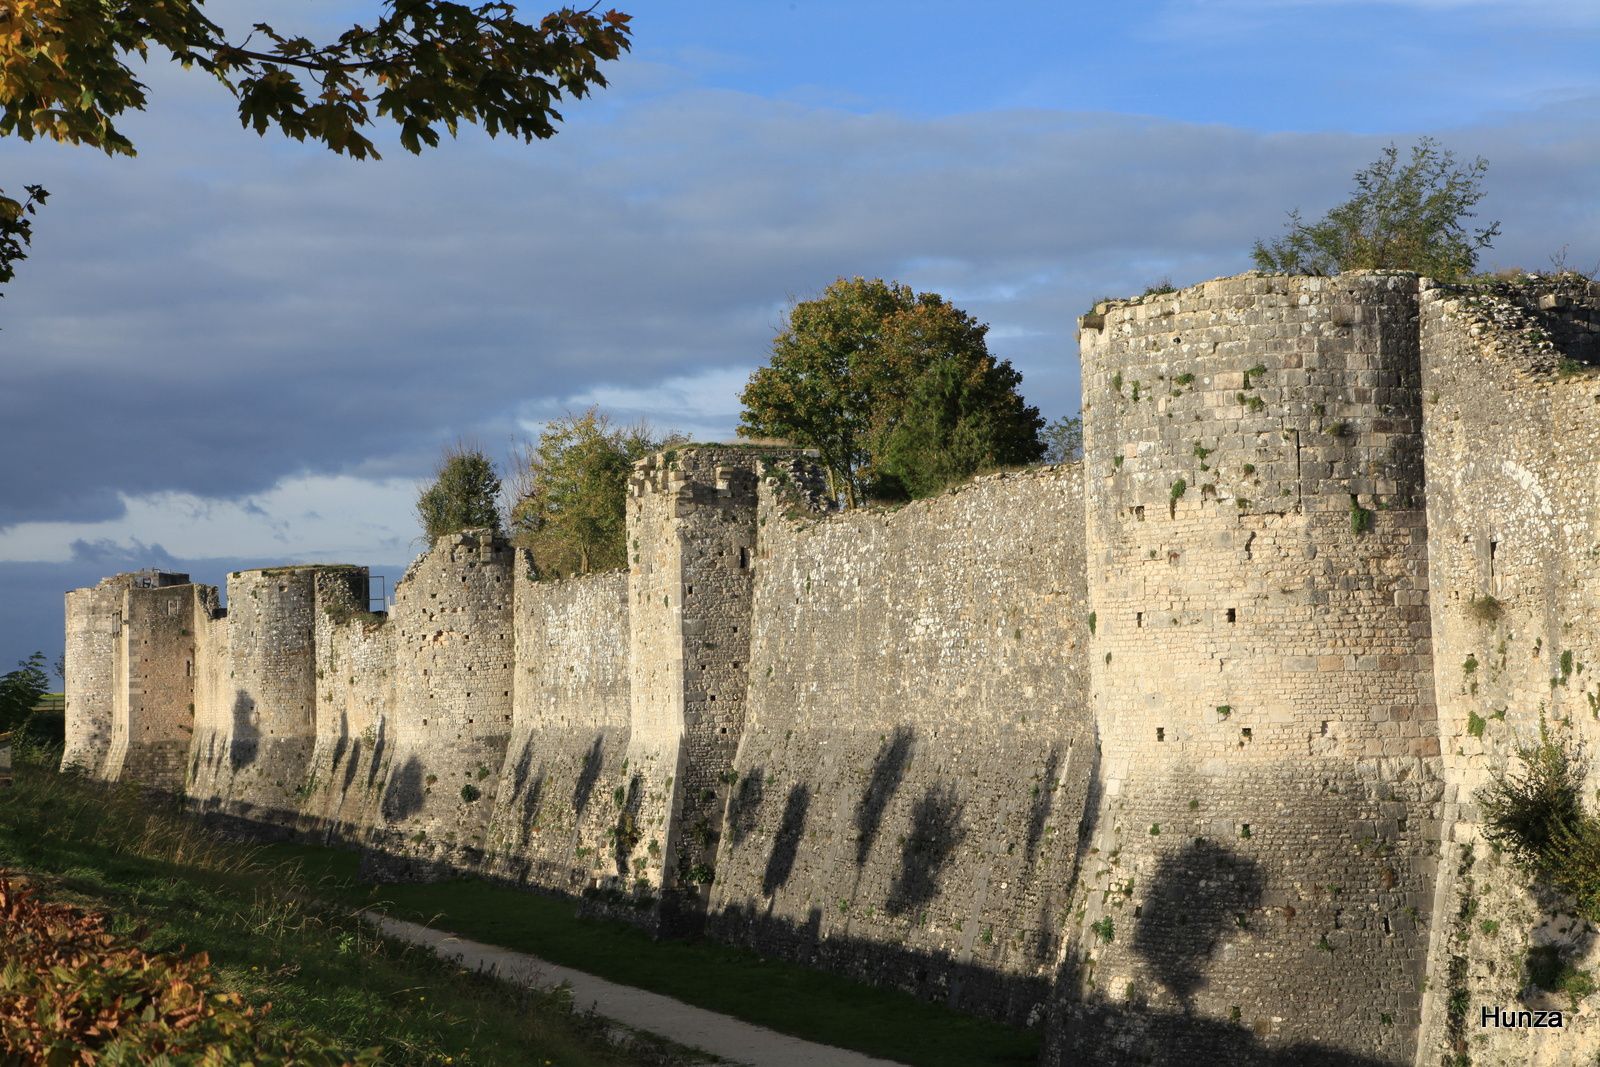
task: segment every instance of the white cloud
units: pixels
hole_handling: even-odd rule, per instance
[[[378,554],[387,559],[409,558],[420,545],[414,511],[417,483],[401,479],[377,482],[344,476],[299,476],[285,479],[266,492],[234,500],[201,497],[191,493],[171,492],[121,497],[126,513],[118,519],[95,523],[45,522],[22,523],[0,532],[0,562],[64,562],[82,554],[82,545],[93,546],[97,552],[154,547],[172,558],[191,559],[218,556],[276,558],[287,556],[312,561],[364,562]]]

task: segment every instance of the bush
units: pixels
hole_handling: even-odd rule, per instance
[[[108,1062],[190,1062],[210,1064],[340,1064],[351,1062],[334,1047],[300,1033],[290,1037],[261,1028],[261,1013],[246,1005],[239,994],[209,992],[213,977],[206,953],[190,957],[146,953],[108,932],[104,919],[61,904],[46,904],[0,875],[0,939],[5,942],[6,967],[0,971],[0,1061],[33,1063]],[[379,1049],[358,1055],[357,1063],[377,1063]]]
[[[1502,772],[1476,796],[1482,811],[1483,834],[1491,843],[1507,852],[1515,864],[1573,898],[1579,915],[1600,922],[1600,820],[1583,810],[1580,796],[1588,765],[1581,744],[1554,738],[1541,721],[1540,741],[1517,750],[1523,767],[1520,773]]]
[[[1462,223],[1474,217],[1473,207],[1483,198],[1481,183],[1488,164],[1481,157],[1459,166],[1453,154],[1430,138],[1422,138],[1411,150],[1409,161],[1402,162],[1396,145],[1385,147],[1380,158],[1355,176],[1357,190],[1349,201],[1329,211],[1319,223],[1306,224],[1297,211],[1290,212],[1287,235],[1270,245],[1258,240],[1253,255],[1258,269],[1307,274],[1326,274],[1355,269],[1413,270],[1448,282],[1471,274],[1481,249],[1488,248],[1499,233],[1499,222],[1471,232]]]

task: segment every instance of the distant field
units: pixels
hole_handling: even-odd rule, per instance
[[[798,965],[764,959],[751,952],[710,942],[660,941],[625,923],[577,918],[573,900],[524,892],[474,879],[424,885],[364,886],[357,882],[355,853],[303,845],[262,845],[262,855],[284,865],[297,864],[319,892],[355,906],[380,908],[397,917],[430,924],[478,941],[528,952],[544,959],[794,1035],[920,1067],[1030,1067],[1038,1061],[1040,1034],[957,1013],[901,993],[867,986]]]
[[[650,1040],[616,1048],[603,1021],[574,1016],[560,994],[522,991],[462,970],[426,952],[377,938],[350,908],[316,899],[330,887],[312,885],[301,862],[216,837],[168,804],[149,800],[134,789],[103,789],[26,764],[17,768],[16,787],[0,790],[0,869],[22,872],[47,897],[109,915],[111,930],[149,952],[210,955],[217,990],[237,992],[257,1006],[268,1004],[267,1026],[333,1043],[349,1055],[378,1046],[391,1064],[523,1064],[580,1067],[691,1063],[703,1058]]]

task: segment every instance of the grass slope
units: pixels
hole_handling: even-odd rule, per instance
[[[0,789],[0,868],[23,872],[46,896],[110,914],[110,929],[152,952],[210,955],[218,989],[241,993],[253,1005],[270,1004],[267,1025],[318,1035],[341,1044],[351,1053],[380,1045],[389,1064],[521,1064],[590,1067],[691,1062],[690,1056],[649,1040],[614,1048],[601,1021],[573,1016],[560,994],[530,993],[469,973],[430,954],[376,937],[349,907],[319,902],[300,862],[211,835],[169,801],[154,800],[132,789],[107,789],[22,764],[12,789]]]
[[[871,987],[795,964],[764,959],[751,952],[707,941],[655,940],[637,928],[618,922],[576,918],[573,900],[535,894],[476,880],[459,880],[423,885],[363,886],[356,881],[357,857],[352,853],[301,845],[268,845],[263,852],[318,876],[319,891],[355,907],[374,907],[400,918],[425,923],[478,941],[531,953],[541,958],[786,1033],[920,1067],[1031,1067],[1039,1058],[1039,1033],[964,1015],[899,992]]]

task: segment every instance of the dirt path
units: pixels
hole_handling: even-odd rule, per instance
[[[897,1063],[830,1046],[817,1044],[682,1003],[668,997],[611,982],[522,953],[461,938],[449,933],[370,912],[365,915],[389,936],[426,946],[443,957],[459,960],[463,966],[488,972],[507,980],[535,987],[571,986],[575,1011],[592,1011],[625,1025],[751,1067],[902,1067]]]

